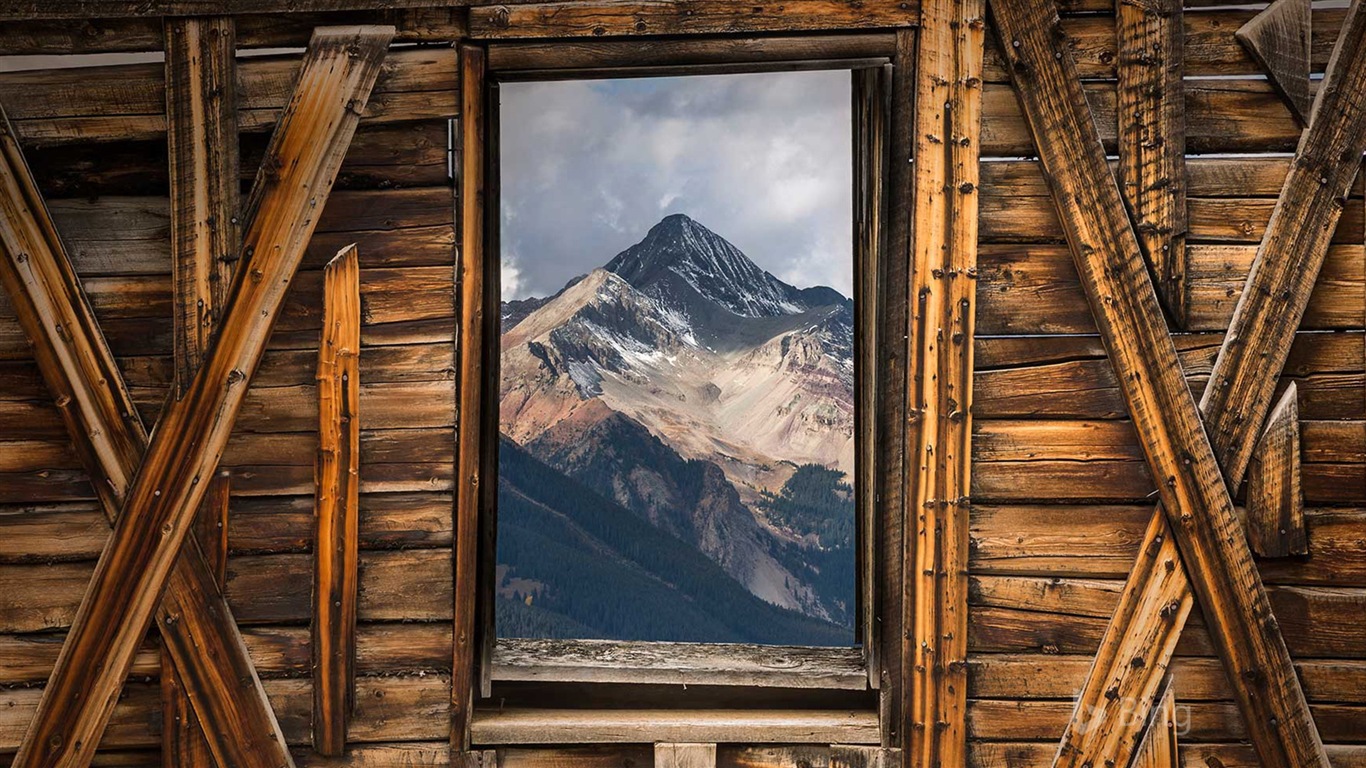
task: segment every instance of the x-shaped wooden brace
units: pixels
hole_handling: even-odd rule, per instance
[[[1152,704],[1192,604],[1192,588],[1201,605],[1262,765],[1290,768],[1329,764],[1231,500],[1229,490],[1241,482],[1256,435],[1270,407],[1273,392],[1366,145],[1366,21],[1354,0],[1331,61],[1310,128],[1304,135],[1199,407],[1189,393],[1132,228],[1128,220],[1051,0],[994,0],[993,16],[1017,93],[1036,142],[1079,273],[1162,500],[1054,763],[1069,766],[1128,766],[1143,726],[1127,727],[1118,716],[1125,706]]]
[[[84,462],[115,525],[14,763],[15,768],[89,765],[153,613],[157,611],[163,639],[186,686],[219,765],[270,768],[293,765],[282,735],[226,603],[194,543],[182,559],[181,549],[214,472],[291,281],[301,261],[394,34],[393,27],[340,27],[315,30],[295,91],[272,138],[249,202],[241,260],[215,343],[181,399],[170,399],[150,443],[7,120],[0,141],[0,274]]]

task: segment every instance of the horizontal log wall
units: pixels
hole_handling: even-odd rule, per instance
[[[455,414],[454,361],[455,197],[449,173],[448,138],[457,103],[455,55],[449,45],[394,48],[363,117],[221,463],[232,476],[226,592],[299,765],[329,764],[310,750],[312,701],[309,632],[312,609],[314,466],[318,445],[316,365],[322,322],[323,267],[345,244],[358,244],[362,306],[360,409],[365,415],[360,447],[360,588],[356,704],[349,731],[352,745],[445,739],[450,685],[452,481]],[[33,168],[146,424],[154,423],[174,376],[169,192],[161,64],[0,74],[0,103],[18,110]],[[19,744],[109,530],[6,296],[0,296],[0,542],[0,743],[1,763]],[[160,766],[161,725],[158,646],[145,646],[104,740],[96,765]],[[298,66],[297,54],[243,59],[239,79],[243,190],[249,187]],[[245,17],[243,48],[302,44],[319,17]],[[463,13],[441,9],[402,14],[400,42],[453,40],[463,27]],[[396,751],[387,747],[360,748],[349,760],[365,766],[422,753],[421,745]],[[160,47],[160,25],[136,24],[147,36],[120,45]],[[447,757],[444,744],[425,763]],[[333,21],[359,22],[355,13]]]
[[[978,305],[969,643],[969,762],[976,765],[1048,766],[1152,514],[1153,485],[1076,275],[1049,192],[995,41],[988,39],[985,76]],[[1295,382],[1300,392],[1303,475],[1310,553],[1307,558],[1264,560],[1259,567],[1334,766],[1366,764],[1360,734],[1366,731],[1366,633],[1358,621],[1366,602],[1366,389],[1366,234],[1359,177],[1292,351],[1283,383]],[[1185,12],[1189,331],[1176,339],[1190,385],[1199,396],[1278,196],[1301,128],[1232,34],[1256,11],[1188,8]],[[1176,652],[1174,692],[1190,729],[1179,737],[1184,765],[1255,766],[1230,688],[1197,608]],[[1115,18],[1105,13],[1063,17],[1107,151],[1116,152]],[[1313,70],[1322,73],[1342,19],[1341,9],[1314,9]]]
[[[227,593],[300,765],[446,765],[449,693],[454,396],[454,205],[447,160],[448,121],[457,108],[455,53],[448,45],[396,49],[385,67],[222,463],[233,473]],[[969,765],[1047,766],[1150,515],[1152,486],[1076,276],[1021,114],[989,33],[984,86],[969,634]],[[10,110],[96,312],[146,420],[154,419],[173,375],[168,190],[160,65],[0,75],[0,99]],[[1366,766],[1366,629],[1366,359],[1366,223],[1359,179],[1285,372],[1298,385],[1310,556],[1262,562],[1262,574],[1335,766]],[[16,748],[109,531],[7,302],[0,296],[0,586],[0,623],[0,762]],[[1186,68],[1187,79],[1190,324],[1177,340],[1192,388],[1202,389],[1300,134],[1294,119],[1232,34],[1256,12],[1187,5]],[[357,700],[348,759],[332,762],[309,754],[309,622],[316,408],[314,368],[321,323],[321,269],[340,247],[358,243],[362,294],[361,573],[357,643]],[[1181,642],[1175,666],[1178,704],[1188,706],[1191,731],[1181,739],[1185,765],[1253,766],[1255,760],[1199,615]],[[0,31],[0,53],[124,52],[159,48],[160,23],[125,21],[19,23]],[[159,766],[159,656],[151,643],[140,654],[97,765]],[[1079,0],[1064,21],[1104,137],[1115,151],[1115,43],[1111,2]],[[255,171],[297,59],[257,57],[241,67],[243,184]],[[549,768],[570,755],[583,766],[648,765],[650,747],[499,750],[503,768]],[[831,749],[720,746],[716,762],[728,768],[829,766]],[[464,28],[463,10],[432,9],[392,13],[402,43],[454,41]],[[239,18],[243,48],[300,45],[316,17]],[[1343,12],[1328,7],[1314,12],[1313,68],[1322,72]]]

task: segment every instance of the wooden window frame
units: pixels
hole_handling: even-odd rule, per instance
[[[901,593],[902,510],[899,495],[884,493],[905,477],[904,418],[906,313],[909,302],[908,227],[896,225],[892,210],[909,210],[908,174],[895,172],[889,150],[898,131],[894,121],[910,120],[896,93],[914,62],[903,32],[877,31],[802,35],[710,36],[607,40],[467,43],[480,72],[462,74],[462,83],[480,90],[465,97],[459,165],[462,181],[462,244],[474,244],[461,256],[461,271],[475,292],[460,291],[466,306],[457,338],[462,373],[477,371],[482,397],[461,399],[463,412],[478,403],[476,420],[479,436],[460,440],[457,475],[477,490],[477,522],[464,517],[465,531],[478,533],[478,559],[462,567],[477,571],[476,625],[471,628],[474,698],[490,699],[499,687],[581,699],[586,685],[594,691],[590,698],[634,706],[666,704],[663,697],[690,685],[708,692],[705,707],[761,711],[835,703],[842,709],[855,692],[864,711],[883,710],[880,741],[887,743],[886,702],[900,682],[882,668],[883,649],[899,637],[899,599],[884,608],[884,595]],[[493,618],[496,503],[499,299],[498,85],[503,82],[666,76],[845,69],[851,72],[854,196],[856,505],[858,524],[856,646],[835,648],[792,648],[758,645],[497,639]],[[831,742],[831,730],[816,728],[804,739],[799,729],[773,731],[777,740]],[[854,736],[847,743],[867,742],[867,729],[861,725],[840,731]],[[457,587],[461,584],[461,556],[456,553]],[[604,741],[596,732],[582,741]],[[457,616],[457,665],[461,632]]]

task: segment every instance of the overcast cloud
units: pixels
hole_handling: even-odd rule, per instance
[[[685,213],[735,244],[760,266],[796,286],[829,285],[849,297],[852,289],[850,77],[845,71],[501,84],[501,126],[503,298],[550,295],[576,276],[606,264],[614,255],[640,240],[652,225],[671,213]]]

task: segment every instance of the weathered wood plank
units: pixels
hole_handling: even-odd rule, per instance
[[[321,755],[338,756],[345,752],[348,716],[352,708],[355,680],[355,643],[359,555],[359,484],[360,460],[359,367],[361,304],[359,263],[355,247],[347,247],[324,269],[324,320],[318,359],[319,440],[316,474],[316,515],[313,644],[315,657],[314,680],[313,746]]]
[[[246,389],[243,383],[255,371],[280,304],[317,219],[308,213],[324,200],[358,118],[356,106],[366,100],[392,36],[392,28],[336,28],[315,33],[295,95],[268,154],[272,159],[253,193],[243,251],[247,257],[230,295],[226,322],[186,396],[170,405],[147,450],[144,464],[128,492],[123,508],[137,511],[136,523],[120,525],[101,559],[35,717],[15,760],[15,767],[88,762],[103,731],[135,651],[178,556],[190,522],[208,487],[197,480],[213,474]]]
[[[4,156],[4,250],[7,258],[0,262],[0,277],[17,309],[44,378],[62,406],[62,417],[111,523],[124,500],[148,438],[97,325],[7,121],[0,145]],[[214,742],[224,755],[232,753],[237,735],[247,734],[240,741],[260,744],[252,754],[240,756],[239,765],[256,765],[284,755],[275,724],[229,610],[202,555],[192,546],[188,557],[174,573],[159,615],[178,618],[162,631],[182,676],[194,672],[195,678],[237,680],[234,686],[207,689],[196,711],[229,715]],[[180,653],[191,644],[212,650],[201,656]],[[81,750],[87,761],[96,744],[88,739]]]
[[[1185,327],[1187,311],[1186,278],[1185,108],[1183,83],[1184,33],[1180,0],[1155,0],[1147,3],[1118,3],[1116,8],[1118,133],[1121,190],[1138,240],[1152,273],[1159,297],[1178,327]]]
[[[1311,59],[1311,0],[1276,0],[1237,30],[1234,36],[1261,65],[1270,81],[1278,90],[1302,124],[1308,125],[1312,104],[1310,89]]]
[[[1135,751],[1133,768],[1179,768],[1178,737],[1179,728],[1173,680],[1173,676],[1169,673],[1151,715],[1152,721],[1146,730],[1146,735]]]
[[[976,0],[929,0],[922,11],[916,62],[915,165],[912,236],[912,329],[908,369],[909,473],[907,532],[904,548],[907,571],[902,599],[902,658],[907,661],[902,689],[902,754],[909,766],[961,766],[965,759],[968,520],[970,511],[973,356],[978,238],[978,174],[984,3]]]
[[[457,396],[460,417],[456,438],[455,526],[453,588],[455,620],[450,741],[454,751],[466,751],[471,743],[477,657],[476,643],[482,630],[477,620],[480,511],[484,503],[481,482],[484,475],[484,440],[485,335],[488,323],[485,313],[490,293],[485,282],[490,279],[486,262],[486,161],[488,121],[485,87],[486,50],[470,44],[459,49],[461,86],[460,143],[461,166],[460,223],[458,375]]]
[[[1304,516],[1304,497],[1301,481],[1301,441],[1297,389],[1292,381],[1273,409],[1251,458],[1248,471],[1247,514],[1249,538],[1254,552],[1263,557],[1282,557],[1308,554],[1308,547]]]
[[[552,38],[808,31],[902,27],[915,24],[920,4],[906,0],[895,3],[855,4],[835,0],[787,0],[781,3],[750,3],[740,12],[726,0],[684,0],[680,2],[641,1],[600,3],[574,2],[478,7],[470,8],[469,35],[475,39],[528,38]]]
[[[655,743],[654,748],[654,768],[716,768],[717,745],[713,743],[708,744],[698,743],[678,743]]]
[[[208,17],[168,20],[165,80],[170,198],[175,353],[177,362],[176,397],[183,397],[220,323],[240,245],[240,192],[237,129],[235,25],[230,17]]]
[[[1327,759],[1278,627],[1261,620],[1271,609],[1240,528],[1220,466],[1191,393],[1185,384],[1175,345],[1169,337],[1133,231],[1121,214],[1123,202],[1108,168],[1092,114],[1069,54],[1057,48],[1057,13],[1050,3],[1025,1],[994,4],[993,16],[1000,38],[1011,42],[1007,58],[1020,100],[1053,186],[1054,197],[1085,288],[1153,474],[1169,525],[1158,518],[1151,527],[1158,552],[1166,542],[1173,558],[1169,572],[1178,571],[1175,542],[1229,672],[1248,681],[1238,701],[1251,727],[1253,741],[1267,765],[1327,766]],[[1151,671],[1165,668],[1166,657],[1153,658],[1151,645],[1145,654],[1146,666],[1112,675],[1102,663],[1078,699],[1077,709],[1091,719],[1099,706],[1101,727],[1084,729],[1074,722],[1064,736],[1057,764],[1078,765],[1097,760],[1098,753],[1124,763],[1134,748],[1132,740],[1116,737],[1112,719],[1105,714],[1106,703],[1151,701],[1156,689]],[[1126,629],[1171,626],[1160,613],[1172,613],[1169,602],[1149,601],[1153,617],[1138,624],[1115,622]],[[1133,596],[1159,580],[1138,577]],[[1107,695],[1117,680],[1126,684],[1117,697]]]
[[[711,741],[761,744],[782,743],[814,743],[877,744],[880,738],[876,714],[871,712],[812,710],[745,711],[739,710],[545,710],[507,708],[494,710],[476,710],[472,730],[473,743],[481,745],[518,744],[576,744],[648,742],[680,736]]]

